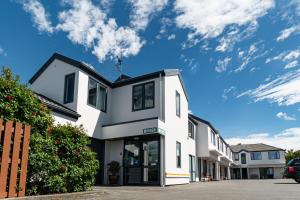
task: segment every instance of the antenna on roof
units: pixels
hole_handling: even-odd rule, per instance
[[[116,69],[120,72],[121,76],[123,72],[122,71],[122,61],[121,56],[116,56],[116,61],[115,65]]]

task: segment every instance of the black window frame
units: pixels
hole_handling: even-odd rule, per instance
[[[250,154],[251,160],[262,160],[262,152],[251,152]],[[261,156],[259,157],[261,158],[255,159],[258,157],[255,157],[256,154]]]
[[[176,142],[176,166],[177,168],[181,168],[182,161],[181,158],[182,157],[181,154],[181,143],[177,141]],[[179,155],[177,155],[177,151],[178,153],[177,149],[179,146]]]
[[[155,81],[149,81],[151,82],[147,82],[135,85],[132,86],[132,112],[144,110],[151,109],[155,108]],[[153,105],[150,107],[146,107],[145,104],[146,99],[145,98],[145,86],[149,84],[153,84]],[[134,91],[136,87],[139,87],[142,86],[142,107],[138,109],[135,109],[134,106]]]
[[[176,117],[177,115],[180,119],[181,115],[181,97],[180,93],[176,90],[175,99],[176,113]],[[179,110],[178,108],[179,112],[177,112],[177,97],[180,97],[178,98],[179,100],[179,105],[178,103],[179,106]]]
[[[105,86],[95,79],[91,77],[89,77],[88,83],[87,100],[87,105],[88,105],[94,108],[106,113],[107,111],[107,102],[108,90],[106,86]],[[90,80],[94,80],[92,81],[96,82],[96,105],[90,104],[89,101],[89,88]],[[99,104],[100,91],[100,87],[105,89],[106,93],[105,94],[105,107],[106,108],[102,109]]]
[[[190,138],[195,139],[195,129],[194,125],[190,120],[188,123],[188,133]]]
[[[241,157],[240,155],[241,159],[241,164],[247,164],[247,157],[246,153],[241,153]],[[243,158],[244,158],[244,159],[243,160]]]
[[[65,75],[64,88],[64,104],[66,104],[74,102],[75,85],[76,77],[75,78],[75,73],[73,73]],[[69,98],[67,94],[69,92],[68,90],[67,83],[69,82],[67,82],[70,77],[73,77],[73,88],[72,95],[70,99]]]
[[[278,151],[269,151],[268,154],[268,158],[269,160],[273,160],[280,159],[280,152]],[[277,153],[275,154],[279,156],[277,157],[276,155],[276,158],[271,158],[270,153]]]

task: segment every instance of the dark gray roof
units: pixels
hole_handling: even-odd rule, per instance
[[[71,117],[75,119],[77,119],[82,116],[76,112],[72,110],[57,102],[43,95],[36,93],[35,92],[36,98],[37,98],[42,102],[51,110],[54,112],[58,113]]]
[[[270,151],[286,151],[283,149],[272,146],[261,143],[256,143],[258,144],[243,144],[231,145],[230,147],[233,152],[238,153],[242,151],[253,152]]]
[[[54,60],[57,59],[74,66],[84,71],[100,81],[113,88],[120,87],[125,85],[132,84],[150,79],[157,78],[161,76],[169,76],[178,75],[179,78],[186,97],[188,99],[187,91],[186,90],[180,71],[177,69],[168,69],[162,70],[131,78],[128,75],[126,79],[122,79],[122,81],[111,82],[96,71],[84,63],[58,53],[54,53],[46,62],[33,76],[29,81],[30,84],[33,84],[37,78],[41,75]]]

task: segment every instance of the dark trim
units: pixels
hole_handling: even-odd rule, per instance
[[[88,82],[87,95],[87,105],[92,107],[105,113],[107,112],[107,101],[108,91],[107,87],[98,81],[94,79],[95,78],[89,76]],[[93,105],[89,103],[89,86],[90,80],[92,80],[96,82],[96,106]],[[99,109],[97,105],[99,100],[98,97],[98,91],[100,96],[100,88],[98,88],[98,86],[104,88],[106,90],[105,99],[105,108],[104,110],[100,108]]]
[[[158,119],[160,118],[157,117],[150,117],[152,118],[147,118],[136,120],[121,122],[110,124],[104,125],[101,127],[105,127],[112,126],[125,124],[138,122],[151,120]]]
[[[81,62],[60,54],[58,53],[54,53],[42,66],[33,76],[29,81],[30,84],[33,84],[38,77],[45,71],[52,62],[56,59],[60,60],[64,62],[80,69],[97,79],[101,82],[105,84],[110,87],[115,88],[140,82],[142,81],[146,81],[150,79],[158,78],[161,76],[173,76],[177,75],[178,76],[185,94],[186,97],[188,101],[188,98],[187,91],[184,84],[183,79],[178,69],[170,69],[162,70],[155,72],[139,76],[133,78],[129,78],[125,80],[113,83],[107,79],[105,78],[97,72],[89,67],[85,64]]]
[[[108,85],[108,86],[112,86],[112,83],[101,75],[83,63],[66,56],[62,55],[58,53],[54,53],[46,62],[34,75],[29,81],[30,84],[33,84],[38,77],[43,73],[54,60],[57,59],[74,66],[80,69],[93,76],[102,82]]]
[[[217,134],[218,134],[217,128],[216,130],[213,125],[208,121],[194,115],[193,114],[189,114],[189,117],[193,118],[195,120],[203,123],[209,126],[210,126],[211,129]]]
[[[142,84],[137,84],[132,86],[132,112],[134,112],[144,110],[151,109],[155,108],[155,82],[153,81],[149,81],[151,82],[140,83]],[[148,84],[153,84],[153,106],[149,107],[146,108],[145,105],[145,85],[147,85]],[[137,87],[139,87],[142,86],[142,108],[140,109],[134,109],[134,95],[133,97],[134,92],[134,88]]]
[[[189,115],[188,118],[196,127],[198,124],[198,122],[191,117]]]
[[[176,142],[176,168],[182,168],[182,152],[181,143],[177,141]],[[180,147],[179,151],[180,149],[180,156],[179,154],[180,158],[180,163],[178,163],[177,158],[177,145],[178,143]]]
[[[76,78],[75,73],[73,73],[65,75],[64,88],[64,95],[63,100],[64,98],[64,104],[66,104],[74,102],[75,84]],[[73,91],[72,98],[69,100],[67,100],[67,86],[66,88],[67,84],[67,80],[69,77],[73,77],[74,79],[73,87]]]
[[[55,101],[43,95],[36,93],[35,94],[41,102],[47,106],[50,110],[59,114],[63,114],[64,115],[72,118],[77,120],[81,115],[74,111]],[[53,103],[53,104],[50,104],[40,99],[39,98],[42,98]],[[60,106],[58,106],[52,105],[54,104],[56,104]]]

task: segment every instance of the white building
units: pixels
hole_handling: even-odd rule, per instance
[[[213,180],[219,180],[230,179],[230,167],[232,163],[232,152],[229,146],[221,136],[217,130],[213,127],[211,123],[207,121],[196,116],[190,114],[189,117],[192,120],[196,121],[197,125],[196,148],[196,154],[198,161],[199,176],[203,181],[208,179]]]
[[[124,75],[120,76],[115,82],[111,82],[83,63],[59,54],[55,53],[30,80],[32,90],[36,92],[39,98],[45,102],[53,112],[56,123],[71,123],[77,125],[83,125],[87,132],[88,136],[92,138],[92,146],[98,153],[99,160],[102,161],[97,183],[107,183],[107,164],[114,160],[119,162],[122,166],[119,183],[128,185],[135,184],[166,185],[187,183],[196,180],[195,173],[196,166],[195,159],[196,146],[193,138],[189,137],[188,130],[188,99],[179,70],[164,70],[132,78]]]
[[[214,127],[208,122],[196,116],[188,114],[188,96],[179,69],[163,70],[132,78],[122,74],[116,81],[112,82],[101,75],[84,63],[59,54],[55,53],[37,72],[30,80],[31,88],[44,103],[51,109],[56,123],[79,125],[83,125],[92,141],[91,147],[96,151],[100,162],[100,168],[95,184],[108,184],[107,164],[113,161],[118,161],[121,165],[119,184],[130,185],[164,185],[181,184],[208,179],[217,180],[230,179],[230,168],[232,164],[232,152],[229,146]]]
[[[284,170],[285,164],[285,150],[275,147],[260,143],[261,144],[244,144],[232,145],[231,148],[233,152],[234,166],[231,173],[233,179],[265,179],[282,178]]]

